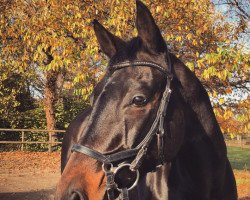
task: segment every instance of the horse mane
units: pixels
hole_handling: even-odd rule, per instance
[[[175,56],[171,53],[171,59],[173,63],[173,73],[180,83],[179,90],[184,100],[196,115],[206,134],[208,136],[212,143],[218,156],[225,161],[226,155],[226,147],[223,136],[217,121],[208,95],[204,87],[200,81],[192,71],[188,68]]]
[[[204,185],[210,185],[213,189],[215,197],[216,195],[220,199],[224,195],[225,199],[233,197],[233,200],[237,195],[235,181],[232,179],[233,175],[232,170],[227,157],[226,145],[221,131],[215,116],[208,94],[202,84],[193,72],[192,72],[175,56],[171,53],[171,60],[173,64],[173,73],[178,82],[178,86],[177,88],[186,105],[189,117],[186,117],[186,120],[193,120],[189,124],[194,124],[195,128],[190,126],[187,131],[189,132],[186,137],[190,137],[190,132],[193,132],[196,136],[187,139],[179,151],[172,163],[169,178],[169,186],[174,186],[174,190],[176,189],[185,193],[194,194],[195,185],[194,178],[198,175],[194,173],[199,171],[201,178],[203,173],[202,171],[211,168],[213,173],[207,176],[207,181],[203,182],[204,186],[203,188],[211,188]],[[174,192],[171,194],[178,194],[178,192]],[[226,190],[227,186],[231,190]],[[204,194],[209,191],[203,191]],[[214,177],[213,179],[208,177]],[[174,200],[177,197],[173,197]]]
[[[126,42],[124,46],[118,50],[116,54],[111,58],[110,58],[109,62],[109,66],[112,66],[113,64],[117,64],[117,63],[125,61],[125,60],[132,61],[136,59],[136,53],[141,49],[143,48],[142,41],[140,37],[135,37]]]

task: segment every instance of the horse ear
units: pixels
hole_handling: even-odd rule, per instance
[[[137,14],[136,21],[136,25],[138,32],[138,36],[142,39],[143,43],[149,50],[152,49],[157,52],[163,52],[167,49],[166,44],[161,34],[159,29],[154,20],[149,10],[141,1],[137,0],[136,1],[136,6]]]
[[[98,41],[100,45],[102,51],[110,58],[117,52],[119,48],[123,47],[125,44],[125,42],[123,40],[116,36],[112,34],[107,30],[96,20],[94,20],[93,23],[95,33]]]

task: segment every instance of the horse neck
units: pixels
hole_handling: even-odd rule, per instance
[[[156,199],[169,199],[169,200],[182,198],[185,192],[190,193],[195,195],[191,196],[191,199],[210,199],[210,190],[212,183],[212,173],[212,164],[216,158],[214,158],[214,151],[211,146],[211,142],[206,134],[205,134],[203,129],[194,113],[190,110],[187,110],[187,126],[185,131],[186,137],[181,148],[176,156],[171,163],[166,163],[161,167],[156,169],[156,171],[147,173],[141,180],[136,190],[133,194],[134,199],[143,199],[147,200]],[[205,171],[209,177],[204,181],[202,179],[198,179],[195,177],[202,177]],[[195,191],[198,189],[200,192]],[[198,163],[204,163],[201,165]],[[195,126],[194,124],[199,124]]]
[[[189,199],[210,199],[210,189],[212,188],[213,178],[214,177],[213,170],[214,164],[218,161],[218,157],[211,141],[205,131],[196,114],[190,106],[186,106],[186,122],[185,137],[182,145],[176,156],[171,163],[171,168],[169,172],[168,181],[168,186],[170,193],[169,199],[177,199],[185,193],[192,195]],[[209,176],[205,179],[199,178],[205,176],[203,175]]]
[[[219,126],[215,116],[207,93],[205,89],[199,80],[194,73],[189,70],[178,58],[171,54],[171,58],[173,65],[173,72],[177,78],[181,85],[180,90],[179,90],[184,100],[187,104],[193,111],[196,115],[197,118],[204,130],[206,134],[211,140],[214,147],[218,155],[224,160],[226,153],[226,148],[224,140]]]

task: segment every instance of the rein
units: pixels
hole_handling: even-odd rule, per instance
[[[130,62],[123,62],[110,66],[111,70],[115,71],[121,69],[129,67],[138,66],[144,66],[154,68],[160,71],[167,77],[167,81],[157,113],[156,117],[150,129],[142,141],[135,147],[131,149],[124,150],[116,153],[106,155],[93,149],[87,147],[79,144],[74,144],[71,150],[75,152],[82,153],[102,163],[103,163],[102,168],[107,178],[106,188],[108,197],[109,200],[114,200],[114,190],[118,190],[120,193],[120,199],[129,200],[128,191],[132,189],[137,185],[139,178],[139,169],[147,153],[147,150],[150,143],[155,135],[157,136],[158,155],[161,166],[164,162],[164,156],[163,152],[164,142],[163,137],[165,133],[164,126],[164,119],[166,115],[166,111],[169,103],[171,92],[170,88],[173,77],[171,70],[172,66],[169,53],[168,54],[168,71],[161,66],[155,63],[151,62],[138,61]],[[115,176],[123,167],[129,167],[130,170],[136,172],[136,179],[132,186],[128,188],[119,188],[115,181]],[[131,163],[121,163],[114,171],[112,163],[126,159],[131,157],[135,157]]]

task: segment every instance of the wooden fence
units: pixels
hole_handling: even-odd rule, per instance
[[[21,135],[21,141],[0,141],[0,144],[21,144],[21,151],[25,150],[24,149],[24,144],[48,144],[48,152],[51,152],[52,150],[52,146],[55,145],[60,144],[63,142],[55,141],[56,135],[56,133],[63,133],[66,131],[64,130],[50,130],[32,129],[8,129],[0,128],[0,132],[19,132]],[[47,133],[49,138],[48,141],[25,141],[25,133],[36,133],[38,132],[43,133]]]

